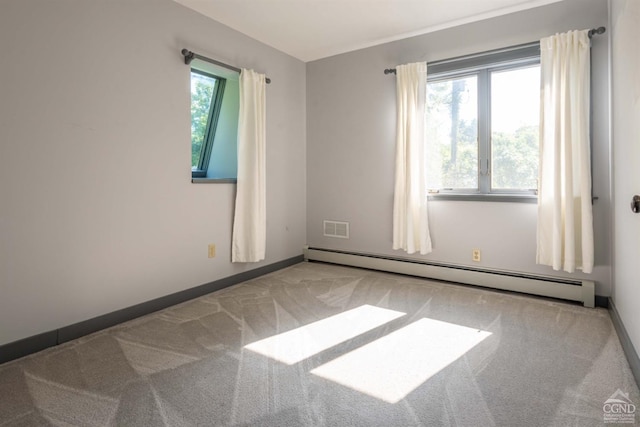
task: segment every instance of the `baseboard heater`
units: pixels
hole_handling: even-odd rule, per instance
[[[593,308],[595,304],[595,285],[593,281],[581,280],[573,280],[562,278],[518,273],[514,272],[473,269],[469,267],[438,264],[422,261],[367,254],[306,247],[304,251],[305,261],[317,261],[408,275],[432,279],[523,293],[579,302],[585,306]]]

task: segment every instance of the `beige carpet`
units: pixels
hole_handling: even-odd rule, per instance
[[[165,426],[255,425],[266,426],[603,426],[603,403],[619,390],[640,407],[640,396],[607,311],[395,275],[314,263],[303,263],[1,366],[0,364],[0,426]]]

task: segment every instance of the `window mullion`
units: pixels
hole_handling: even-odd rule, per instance
[[[490,99],[489,74],[487,70],[479,70],[478,77],[478,169],[478,187],[479,192],[485,194],[490,192],[490,124]]]

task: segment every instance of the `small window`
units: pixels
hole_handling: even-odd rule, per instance
[[[224,95],[225,79],[196,70],[191,70],[191,109],[192,173],[192,177],[206,177],[212,148],[222,104],[222,100]]]
[[[203,181],[234,181],[237,177],[237,133],[239,106],[239,92],[238,73],[223,69],[211,64],[193,61],[191,72],[191,163],[192,177]]]
[[[462,196],[493,195],[535,196],[537,187],[538,161],[538,135],[540,84],[539,49],[537,45],[529,45],[441,62],[428,65],[426,136],[427,185],[431,194],[446,194]]]

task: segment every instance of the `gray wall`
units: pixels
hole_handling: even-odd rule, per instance
[[[613,291],[613,300],[636,351],[640,353],[640,280],[638,276],[638,262],[640,258],[640,215],[632,213],[629,204],[633,195],[640,194],[640,52],[637,45],[640,38],[640,3],[636,0],[613,0],[611,4],[612,48],[613,115],[614,183],[614,203],[613,207],[615,228],[614,265],[615,280]]]
[[[121,0],[3,0],[0,4],[0,182],[0,345],[301,254],[306,241],[305,120],[305,64],[168,0],[141,1]],[[238,265],[230,263],[230,245],[235,185],[197,185],[190,182],[190,115],[189,71],[179,51],[184,47],[234,65],[264,71],[274,82],[267,88],[267,259],[260,264]],[[217,244],[217,258],[207,259],[207,244]]]
[[[395,141],[395,77],[383,74],[384,69],[400,64],[424,60],[432,61],[534,41],[557,32],[607,26],[607,0],[566,0],[554,4],[361,50],[307,63],[307,113],[308,245],[315,247],[409,257],[404,252],[392,250],[392,213]],[[439,262],[532,273],[560,275],[549,268],[535,265],[536,237],[536,204],[447,201],[434,201],[430,203],[429,217],[434,249],[430,255],[410,257]],[[597,282],[597,295],[609,295],[611,288],[611,249],[608,111],[608,33],[593,40],[593,188],[599,199],[594,206],[596,250],[596,267],[592,275],[575,274],[574,277],[589,277]],[[322,235],[322,219],[350,221],[350,240],[326,238]],[[478,264],[471,261],[471,248],[481,248],[483,261]]]

